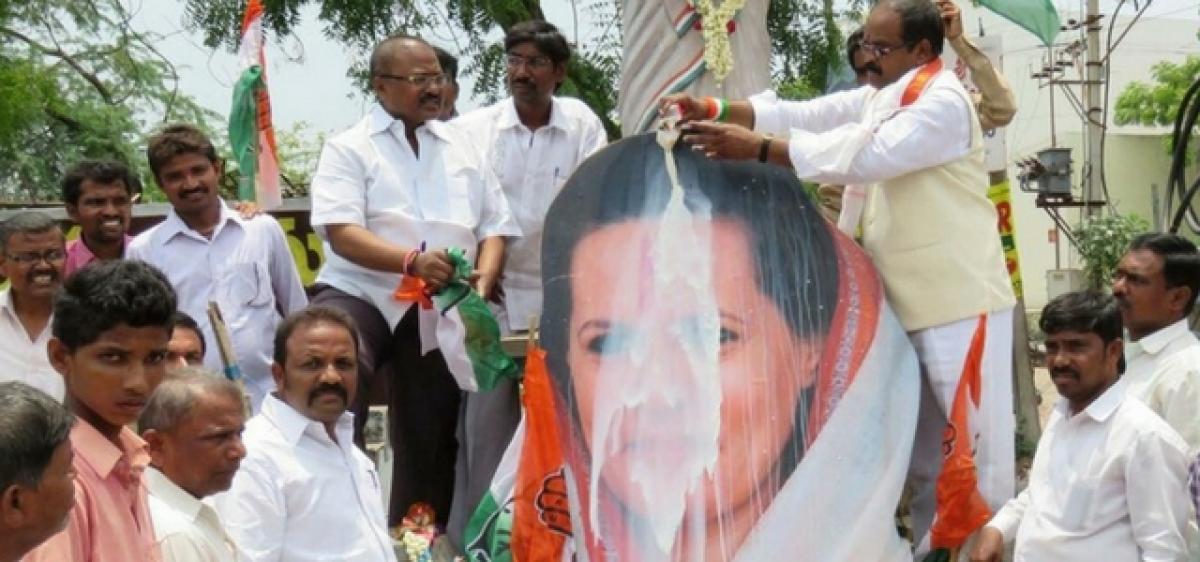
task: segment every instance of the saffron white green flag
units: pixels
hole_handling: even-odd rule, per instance
[[[239,167],[238,197],[242,200],[253,200],[262,208],[268,210],[278,208],[282,201],[276,143],[272,122],[269,95],[266,83],[264,41],[262,26],[263,9],[260,0],[248,0],[243,22],[239,56],[242,72],[234,88],[229,125],[230,144]]]
[[[1002,16],[1039,37],[1044,44],[1048,46],[1052,44],[1060,30],[1060,20],[1056,9],[1050,0],[979,0],[979,4]]]

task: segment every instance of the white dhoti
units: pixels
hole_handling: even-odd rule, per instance
[[[930,530],[936,510],[935,486],[944,459],[943,434],[972,340],[979,323],[975,317],[908,333],[921,363],[922,387],[919,417],[909,476],[912,487],[911,515],[917,559],[930,550]],[[977,464],[978,488],[993,514],[1015,494],[1015,423],[1012,398],[1012,336],[1013,308],[987,314],[986,335],[980,368],[983,386],[976,418],[975,459]]]

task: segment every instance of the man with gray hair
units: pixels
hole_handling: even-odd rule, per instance
[[[216,373],[194,367],[184,367],[172,371],[151,397],[139,420],[139,426],[151,457],[151,464],[144,473],[149,495],[148,502],[157,540],[164,562],[235,562],[238,558],[237,547],[227,535],[216,511],[201,500],[205,497],[228,489],[246,453],[241,437],[245,422],[242,391],[235,384]]]
[[[46,214],[34,210],[14,214],[0,225],[0,275],[9,280],[10,288],[0,292],[0,381],[13,380],[24,382],[62,401],[66,393],[62,377],[50,364],[46,348],[51,337],[51,323],[54,297],[62,283],[66,258],[64,237],[57,223]]]
[[[16,562],[27,552],[64,528],[74,501],[74,472],[69,437],[74,417],[65,407],[43,392],[24,383],[12,381],[0,383],[0,562]]]

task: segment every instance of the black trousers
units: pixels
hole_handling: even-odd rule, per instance
[[[389,525],[397,525],[414,502],[427,502],[434,508],[439,525],[447,525],[452,501],[455,479],[455,461],[458,445],[455,433],[458,422],[461,393],[438,349],[421,356],[417,308],[411,308],[394,329],[390,329],[380,312],[370,303],[329,286],[315,286],[312,304],[331,306],[347,312],[355,321],[360,332],[358,393],[351,407],[355,416],[355,441],[362,447],[362,431],[371,399],[386,396],[389,430],[394,456],[389,507]]]

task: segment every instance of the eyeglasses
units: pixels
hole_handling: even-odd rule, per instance
[[[911,45],[904,43],[899,45],[889,46],[863,40],[859,44],[861,49],[877,58],[885,57],[889,54],[901,48],[911,49]]]
[[[448,81],[448,77],[444,74],[421,74],[404,76],[380,73],[375,75],[376,77],[406,82],[419,89],[423,89],[432,86],[430,85],[442,86],[446,85]]]
[[[539,70],[549,68],[553,63],[548,57],[540,55],[529,57],[511,53],[506,55],[506,64],[508,69],[516,69],[524,65],[533,70]]]
[[[65,250],[57,249],[54,249],[43,252],[39,252],[33,251],[16,254],[6,254],[7,258],[18,264],[27,265],[32,265],[44,260],[48,263],[52,264],[63,261],[66,256]]]

